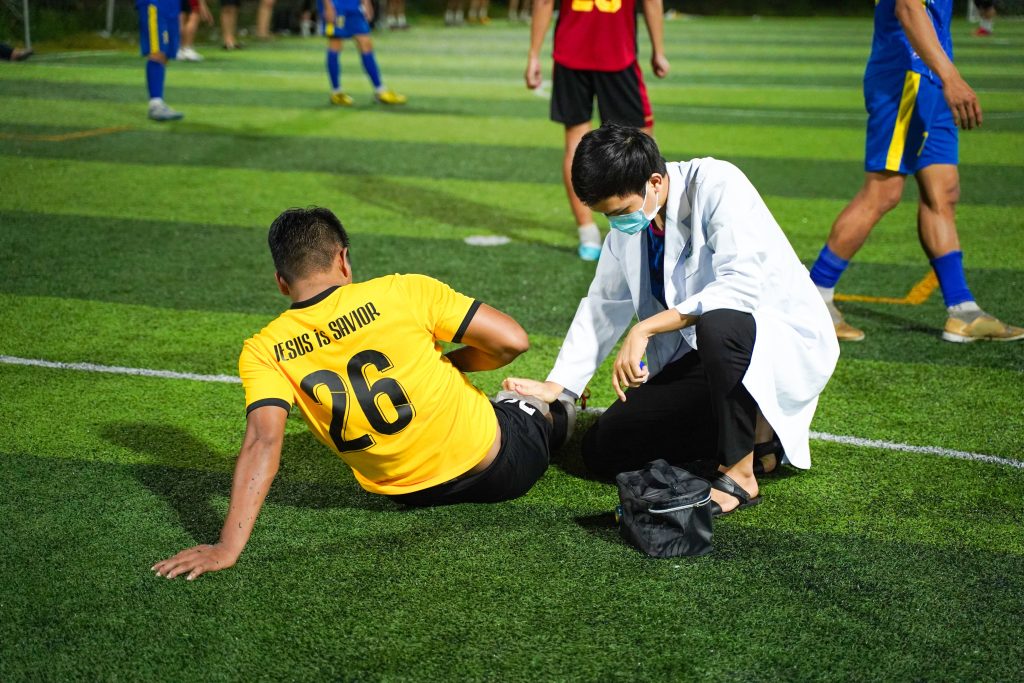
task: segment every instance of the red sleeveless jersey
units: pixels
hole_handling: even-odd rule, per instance
[[[571,69],[612,72],[624,70],[635,62],[637,53],[636,0],[562,0],[554,37],[554,62]]]

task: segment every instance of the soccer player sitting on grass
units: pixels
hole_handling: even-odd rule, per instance
[[[368,21],[373,17],[373,8],[370,0],[318,0],[318,16],[321,17],[323,34],[328,38],[328,47],[326,55],[326,64],[332,91],[330,102],[335,105],[344,106],[352,106],[354,101],[352,97],[342,91],[341,81],[340,53],[343,43],[343,39],[354,38],[360,52],[363,67],[375,90],[375,99],[380,103],[388,105],[404,105],[408,98],[395,92],[384,85],[375,56]]]
[[[271,226],[268,238],[280,291],[293,301],[291,307],[245,343],[238,363],[248,405],[246,435],[236,464],[229,509],[218,543],[190,548],[153,566],[159,576],[197,578],[201,573],[233,567],[247,541],[279,465],[286,421],[292,404],[297,404],[313,434],[351,467],[362,488],[410,506],[498,502],[524,495],[547,470],[550,445],[560,446],[568,436],[575,416],[570,402],[548,404],[503,392],[493,404],[462,373],[504,367],[529,347],[526,332],[510,317],[423,275],[392,275],[354,284],[347,233],[331,211],[319,209],[288,209]],[[438,340],[464,344],[443,356]]]
[[[181,7],[181,0],[136,0],[136,7],[139,16],[140,38],[140,52],[146,59],[146,78],[149,95],[148,117],[156,122],[183,119],[183,114],[169,107],[163,100],[166,66],[168,59],[174,59],[178,51],[179,35],[179,15]]]
[[[606,215],[612,228],[604,243],[590,290],[581,302],[546,382],[508,378],[504,388],[550,401],[566,390],[578,397],[635,316],[639,322],[626,334],[614,364],[612,384],[619,398],[583,437],[583,460],[590,471],[603,478],[634,469],[660,457],[674,463],[717,457],[720,475],[712,481],[713,511],[718,515],[759,502],[755,456],[764,469],[775,469],[783,455],[796,467],[810,467],[809,428],[820,395],[832,373],[840,353],[828,312],[789,242],[753,186],[735,165],[709,158],[666,164],[652,138],[636,129],[608,124],[582,137],[570,170],[574,191],[589,207]]]

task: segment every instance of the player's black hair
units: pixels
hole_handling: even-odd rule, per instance
[[[329,209],[318,207],[288,209],[280,214],[271,225],[268,235],[268,243],[276,270],[288,284],[311,273],[328,270],[339,249],[349,247],[349,237],[339,219]]]
[[[615,124],[606,124],[583,136],[574,155],[571,172],[573,190],[584,204],[593,205],[608,198],[643,193],[646,182],[653,173],[667,174],[666,163],[653,139],[639,129]]]

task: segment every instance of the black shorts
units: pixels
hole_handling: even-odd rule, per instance
[[[548,468],[551,425],[537,409],[518,400],[506,400],[492,405],[502,434],[499,452],[488,468],[476,474],[465,476],[417,492],[389,496],[392,500],[409,506],[420,507],[464,503],[494,503],[513,499],[523,495],[537,482]]]
[[[988,9],[995,6],[995,0],[974,0],[975,6],[980,10]]]
[[[602,123],[614,123],[639,128],[653,127],[653,115],[638,62],[619,72],[608,72],[570,69],[555,62],[554,68],[550,119],[569,127],[592,121],[593,114],[593,99],[597,97],[599,113]]]

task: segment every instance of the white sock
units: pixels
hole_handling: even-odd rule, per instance
[[[595,223],[589,223],[591,224],[583,225],[578,227],[579,240],[581,244],[596,246],[601,246],[601,238],[599,229]]]
[[[375,88],[375,93],[380,94],[386,91],[387,89],[383,83],[383,81],[380,86]]]
[[[342,92],[341,88],[332,88],[331,93],[332,91],[332,95],[334,95],[338,94]]]
[[[993,21],[990,19],[981,19],[979,23],[981,28],[990,32],[993,30]]]
[[[815,285],[823,299],[826,303],[830,303],[834,301],[835,288],[831,287],[827,288]]]
[[[149,106],[151,107],[164,104],[164,100],[161,98],[157,97],[155,98],[151,98],[149,101]]]
[[[947,307],[948,314],[952,316],[961,316],[965,314],[980,313],[981,310],[976,301],[971,300]]]

